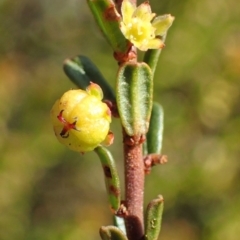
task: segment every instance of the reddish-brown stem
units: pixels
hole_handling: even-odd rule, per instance
[[[144,179],[145,175],[144,170],[144,165],[142,151],[142,142],[133,139],[129,136],[126,133],[123,128],[124,159],[125,171],[125,202],[126,210],[125,221],[128,239],[131,240],[139,240],[143,239],[144,235],[144,224],[143,211],[144,189]],[[131,47],[130,51],[128,53],[128,57],[120,56],[115,53],[115,59],[117,59],[118,63],[121,64],[126,61],[137,61],[137,53],[135,47]],[[115,0],[115,3],[119,12],[121,12],[121,5],[123,0]],[[133,4],[137,4],[137,0],[131,0]]]
[[[127,231],[127,235],[129,240],[138,240],[142,239],[144,235],[143,214],[144,185],[144,166],[142,152],[142,143],[134,140],[126,134],[123,129],[124,141],[124,148],[125,170],[125,202],[127,210],[127,215],[125,218],[126,227]]]

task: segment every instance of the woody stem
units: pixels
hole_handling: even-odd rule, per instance
[[[142,152],[142,143],[135,143],[131,145],[128,140],[131,139],[124,131],[124,148],[125,170],[125,198],[127,210],[128,214],[125,219],[127,234],[129,240],[138,240],[142,239],[144,234],[143,215],[143,208],[144,186],[144,166]]]

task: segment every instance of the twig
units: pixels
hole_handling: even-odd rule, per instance
[[[124,148],[125,170],[125,202],[127,210],[127,215],[125,219],[126,225],[127,233],[129,240],[141,240],[144,234],[143,215],[143,209],[144,187],[144,164],[142,160],[142,143],[141,139],[134,139],[128,136],[123,129],[124,141]]]

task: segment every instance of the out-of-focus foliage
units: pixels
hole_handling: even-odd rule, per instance
[[[98,228],[102,225],[110,225],[111,221],[101,168],[101,164],[93,152],[82,155],[70,151],[57,142],[52,130],[49,117],[49,112],[54,102],[67,90],[74,87],[62,71],[62,63],[65,58],[81,54],[87,55],[97,64],[113,87],[115,83],[117,65],[113,60],[111,50],[98,31],[85,1],[81,0],[60,1],[34,0],[2,0],[0,4],[0,132],[0,240],[58,240],[99,239]],[[161,55],[155,78],[155,100],[161,103],[165,110],[165,124],[163,144],[163,153],[168,155],[169,161],[167,165],[156,167],[146,179],[146,203],[159,194],[164,195],[165,201],[161,239],[168,240],[218,240],[223,239],[236,240],[240,234],[239,224],[240,220],[240,87],[240,10],[238,1],[234,0],[203,1],[151,0],[153,11],[159,14],[171,13],[176,19],[167,37],[166,46]],[[122,170],[120,128],[116,119],[112,126],[116,137],[111,150],[116,157],[118,166]]]

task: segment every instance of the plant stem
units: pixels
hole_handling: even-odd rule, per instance
[[[127,135],[123,128],[124,150],[124,154],[125,176],[125,202],[127,210],[127,216],[125,217],[125,221],[128,239],[131,240],[139,240],[143,239],[144,233],[143,205],[144,195],[144,165],[142,151],[142,143],[133,142],[133,144],[129,144],[131,141],[131,137]],[[123,0],[115,0],[115,3],[119,12],[121,12],[121,5]],[[132,47],[133,56],[135,56],[135,59],[130,59],[136,61],[137,59],[136,49]],[[132,0],[132,3],[136,5],[138,0]]]
[[[124,141],[124,148],[125,170],[125,202],[127,210],[127,215],[125,219],[126,225],[127,235],[129,240],[138,240],[142,239],[144,234],[143,215],[143,209],[144,187],[144,166],[142,152],[142,143],[129,144],[131,137],[127,136],[127,135],[123,129]]]

